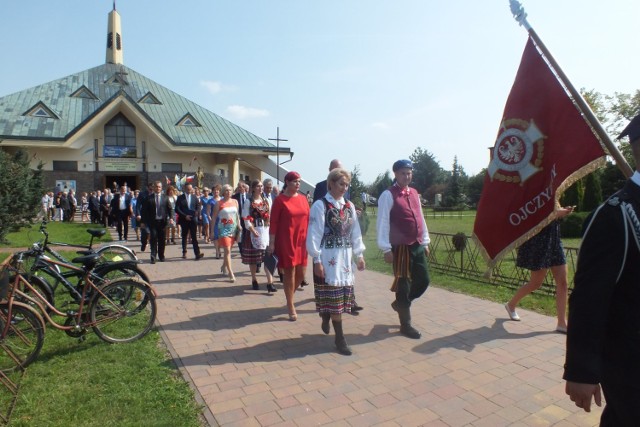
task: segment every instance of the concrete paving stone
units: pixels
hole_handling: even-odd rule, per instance
[[[400,335],[397,314],[391,308],[390,277],[371,271],[357,272],[356,292],[358,301],[365,308],[359,316],[345,316],[344,325],[347,341],[355,353],[351,356],[338,355],[335,349],[333,332],[326,336],[320,329],[311,287],[295,294],[298,321],[288,322],[282,283],[276,283],[279,292],[270,296],[264,289],[252,292],[250,276],[234,248],[232,263],[238,281],[232,284],[219,274],[220,261],[211,258],[212,249],[206,248],[204,261],[182,260],[180,245],[169,245],[166,254],[168,263],[148,264],[148,252],[140,254],[144,262],[141,266],[150,277],[158,293],[158,329],[181,373],[205,405],[205,417],[221,426],[305,426],[313,424],[355,427],[381,425],[460,426],[541,425],[596,426],[602,409],[595,407],[589,415],[573,405],[564,393],[562,377],[565,337],[554,332],[555,318],[519,309],[523,322],[509,321],[500,304],[432,287],[412,307],[413,323],[424,333],[421,340],[412,340]]]

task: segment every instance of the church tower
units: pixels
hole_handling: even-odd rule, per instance
[[[116,2],[114,0],[113,5],[113,10],[109,13],[108,18],[107,44],[106,53],[106,63],[119,64],[123,64],[123,55],[122,44],[121,25],[120,16],[116,9]]]

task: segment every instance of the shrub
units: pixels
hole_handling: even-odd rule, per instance
[[[452,236],[452,241],[454,248],[458,251],[462,251],[465,249],[467,242],[467,237],[464,232],[459,232]]]
[[[563,219],[560,224],[560,228],[561,236],[567,238],[582,238],[583,225],[584,221],[589,214],[589,212],[575,212],[568,216]]]
[[[369,226],[370,220],[366,212],[365,211],[361,211],[360,216],[359,214],[358,219],[361,230],[362,235],[365,236]]]

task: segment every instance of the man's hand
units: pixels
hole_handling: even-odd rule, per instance
[[[393,261],[393,251],[389,251],[384,253],[384,261],[387,263],[392,263]]]
[[[566,383],[565,392],[575,404],[578,408],[583,408],[586,412],[590,412],[591,406],[591,400],[594,396],[596,405],[600,407],[602,398],[601,395],[601,389],[599,384],[587,384],[568,381]]]

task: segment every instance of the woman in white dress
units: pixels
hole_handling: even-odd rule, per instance
[[[327,179],[327,194],[312,205],[306,245],[309,253],[313,258],[314,291],[317,311],[322,319],[321,328],[325,334],[330,334],[330,320],[335,330],[335,342],[338,352],[345,355],[353,354],[345,339],[342,328],[342,313],[350,313],[354,302],[354,267],[361,271],[366,267],[363,255],[365,248],[354,204],[344,198],[351,182],[351,175],[346,169],[336,168],[331,171]]]

